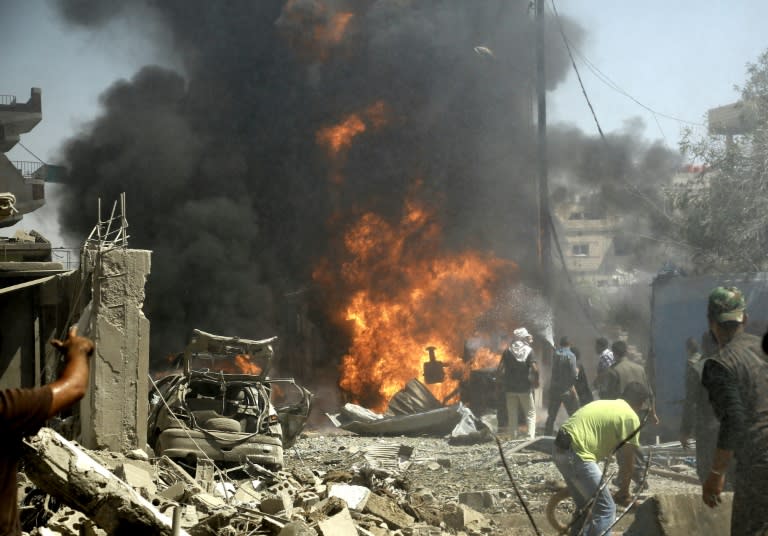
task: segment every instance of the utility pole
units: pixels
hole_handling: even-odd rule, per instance
[[[546,88],[545,69],[544,0],[536,0],[535,8],[536,22],[536,77],[538,141],[537,146],[537,168],[539,207],[538,230],[538,258],[540,271],[543,281],[543,289],[545,297],[549,297],[552,271],[551,238],[549,198],[547,150]]]

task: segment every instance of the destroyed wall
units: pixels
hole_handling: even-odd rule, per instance
[[[120,452],[132,448],[143,448],[146,444],[146,422],[148,410],[148,388],[150,324],[143,312],[146,281],[150,272],[151,251],[116,248],[104,251],[85,250],[85,265],[92,275],[93,298],[87,311],[89,327],[87,334],[95,341],[95,352],[91,360],[90,385],[85,398],[80,402],[82,443],[90,448],[104,448]]]

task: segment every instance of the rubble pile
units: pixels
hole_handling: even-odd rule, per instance
[[[349,459],[343,468],[312,468],[298,463],[285,470],[275,471],[244,460],[243,465],[224,471],[203,460],[197,464],[194,477],[180,465],[165,456],[151,459],[141,450],[122,455],[106,451],[88,452],[49,429],[44,429],[29,441],[29,451],[26,456],[22,504],[23,529],[32,534],[137,534],[234,535],[238,534],[343,536],[348,535],[401,535],[481,534],[491,532],[492,524],[480,513],[465,505],[440,503],[428,490],[413,487],[406,473],[412,448],[377,444]]]
[[[452,445],[443,437],[410,437],[370,438],[341,433],[305,432],[286,454],[284,469],[277,471],[246,461],[225,471],[202,459],[193,466],[163,457],[149,457],[142,449],[122,454],[105,451],[87,451],[46,428],[28,442],[29,446],[20,483],[22,528],[31,534],[88,535],[117,534],[174,534],[174,522],[179,534],[206,535],[344,536],[348,535],[402,536],[486,535],[534,532],[513,492],[494,443]],[[514,477],[543,534],[554,534],[546,520],[547,501],[561,486],[561,478],[548,453],[552,438],[542,438],[533,442],[507,441],[502,444]],[[693,472],[682,449],[660,445],[649,476],[650,489],[644,497],[659,493],[697,493],[700,487],[688,481]],[[569,503],[562,503],[557,517],[567,521]]]

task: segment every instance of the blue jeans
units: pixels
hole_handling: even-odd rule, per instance
[[[602,475],[602,471],[596,462],[581,460],[571,449],[563,450],[555,446],[553,454],[553,460],[556,466],[563,476],[576,505],[577,509],[583,508],[589,501],[599,487]],[[596,499],[592,507],[591,514],[585,525],[583,535],[588,536],[599,536],[615,521],[616,507],[607,485],[606,485]],[[576,520],[571,531],[571,536],[578,536],[583,519]]]

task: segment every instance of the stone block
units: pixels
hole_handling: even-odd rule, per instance
[[[177,482],[170,486],[158,494],[162,497],[174,501],[181,501],[186,493],[186,487],[183,482]]]
[[[115,475],[133,488],[138,490],[143,489],[151,495],[157,494],[157,488],[152,474],[141,468],[131,463],[124,463],[116,467]]]
[[[474,509],[489,508],[498,505],[498,495],[495,493],[487,491],[475,491],[473,492],[463,492],[459,494],[459,502]]]
[[[457,504],[446,508],[443,518],[447,526],[455,530],[467,530],[481,532],[490,527],[490,522],[483,514],[463,504]]]
[[[689,494],[657,494],[647,500],[637,508],[634,521],[624,534],[628,536],[689,536],[693,534],[700,536],[712,536],[730,534],[730,522],[733,498],[733,493],[722,493],[722,503],[715,508],[710,508],[704,504],[699,494],[691,493]]]
[[[275,494],[270,494],[264,497],[260,503],[259,510],[267,514],[277,514],[281,512],[285,512],[285,517],[291,517],[293,510],[293,498],[287,493],[282,492]]]
[[[278,534],[278,536],[317,536],[317,532],[305,523],[301,521],[292,521],[283,527]]]
[[[348,507],[353,510],[362,511],[366,504],[371,492],[367,487],[340,483],[334,483],[329,486],[328,497],[337,497],[345,501]]]
[[[318,528],[322,536],[357,536],[358,533],[349,511],[348,509],[344,509],[333,516],[323,520],[318,521]]]
[[[364,511],[380,518],[385,521],[390,528],[399,529],[409,526],[414,522],[414,518],[401,509],[395,501],[377,494],[371,493],[365,505]]]
[[[234,495],[234,499],[239,503],[261,502],[264,497],[264,492],[258,491],[254,485],[253,481],[247,481],[238,487]]]

